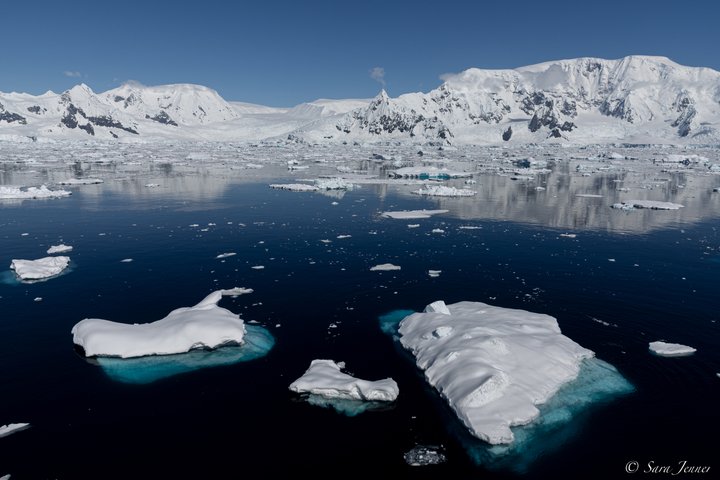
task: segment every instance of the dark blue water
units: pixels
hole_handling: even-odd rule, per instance
[[[371,473],[378,478],[547,478],[622,477],[628,461],[674,465],[681,460],[717,468],[715,431],[719,425],[716,409],[720,401],[717,276],[720,272],[720,238],[715,220],[668,227],[644,233],[601,232],[579,228],[577,238],[558,237],[563,231],[497,219],[463,220],[448,216],[406,221],[379,218],[377,211],[437,207],[432,200],[402,197],[380,187],[366,187],[337,198],[271,190],[264,184],[231,185],[221,195],[189,201],[177,196],[141,196],[108,190],[91,195],[79,188],[71,198],[0,206],[0,266],[6,270],[12,258],[41,258],[49,246],[63,242],[73,246],[71,273],[36,284],[0,283],[0,423],[31,422],[32,428],[0,440],[0,474],[11,473],[16,479],[179,478],[241,477],[245,472],[281,475],[312,472],[319,478],[337,477],[338,472]],[[455,421],[441,399],[426,384],[406,354],[379,328],[378,317],[395,309],[419,310],[438,298],[449,303],[466,299],[555,315],[564,333],[611,364],[636,388],[634,392],[592,409],[570,428],[558,446],[537,449],[537,459],[520,475],[510,465],[497,470],[477,465],[466,451]],[[159,319],[175,308],[193,305],[213,290],[237,286],[253,288],[255,293],[221,301],[221,305],[268,329],[276,341],[268,355],[248,361],[193,370],[142,384],[118,381],[74,351],[69,329],[86,316],[141,323]],[[351,417],[306,403],[287,389],[316,357],[346,362],[348,371],[367,380],[392,376],[400,385],[400,397],[392,407]],[[442,445],[449,461],[444,465],[422,468],[405,466],[402,455],[416,445]],[[698,348],[694,356],[669,359],[648,354],[648,342],[661,339]],[[388,262],[403,266],[401,272],[369,272],[371,265]],[[214,258],[225,251],[238,253],[221,261]],[[427,276],[429,270],[443,270],[438,279]],[[482,229],[458,229],[471,224]]]

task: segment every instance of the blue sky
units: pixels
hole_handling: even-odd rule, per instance
[[[376,95],[383,81],[391,97],[413,91],[427,91],[440,85],[440,75],[470,68],[511,68],[549,60],[585,56],[617,58],[631,54],[664,55],[684,65],[711,67],[720,70],[720,31],[715,24],[720,16],[720,6],[712,2],[677,2],[626,0],[594,1],[583,7],[579,1],[542,1],[487,2],[466,0],[381,2],[373,0],[357,2],[325,1],[222,1],[182,2],[128,0],[121,2],[36,0],[4,2],[0,56],[0,91],[23,91],[37,94],[48,90],[61,91],[83,81],[96,91],[104,91],[131,79],[149,85],[172,83],[197,83],[216,89],[224,98],[283,107],[318,98],[366,98]]]

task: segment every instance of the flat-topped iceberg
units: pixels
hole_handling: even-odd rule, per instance
[[[507,444],[514,441],[512,426],[529,424],[539,413],[537,406],[548,401],[561,386],[577,377],[582,359],[591,358],[594,354],[561,334],[557,321],[551,316],[519,310],[496,307],[481,302],[460,302],[447,306],[439,300],[428,306],[424,313],[415,313],[403,319],[399,326],[400,343],[415,356],[418,367],[422,369],[428,382],[439,391],[462,422],[474,436],[492,444]]]
[[[423,188],[412,192],[414,194],[426,196],[455,197],[467,197],[476,195],[477,192],[469,189],[458,189],[458,188],[441,185],[427,185]]]
[[[14,259],[12,261],[10,267],[21,280],[41,280],[50,278],[60,274],[64,270],[69,266],[70,258],[66,256],[56,256],[52,257],[46,257],[34,260]]]
[[[0,438],[5,437],[12,434],[26,429],[30,427],[30,423],[13,423],[9,424],[0,426]]]
[[[271,333],[265,328],[258,325],[245,325],[246,330],[242,345],[236,346],[227,346],[213,350],[193,350],[186,353],[170,355],[156,355],[133,358],[99,357],[87,360],[93,363],[97,363],[112,380],[125,383],[140,384],[146,384],[172,376],[201,369],[231,365],[256,359],[266,355],[274,347],[275,340]]]
[[[448,212],[448,210],[439,209],[437,210],[428,210],[423,209],[423,210],[394,211],[381,212],[381,216],[383,217],[395,219],[423,219],[430,218],[431,216]]]
[[[389,263],[385,263],[387,264],[379,264],[374,266],[370,268],[370,271],[394,271],[401,270],[401,266],[399,266]]]
[[[37,187],[27,187],[27,188],[12,186],[0,186],[0,200],[19,199],[32,199],[55,198],[70,196],[72,192],[64,190],[50,190],[44,185]]]
[[[244,290],[235,288],[228,290],[219,290],[210,294],[195,306],[179,308],[171,312],[163,319],[148,324],[124,324],[101,319],[85,319],[76,324],[71,331],[74,343],[83,349],[86,356],[105,356],[125,358],[139,357],[151,355],[166,355],[183,353],[200,348],[214,348],[225,345],[242,344],[246,331],[243,320],[237,315],[217,305],[223,295],[235,295]]]
[[[649,342],[649,350],[653,353],[659,356],[670,357],[691,355],[696,352],[695,348],[680,344],[674,343],[668,343],[660,341]]]
[[[61,245],[52,246],[47,250],[47,254],[51,255],[54,254],[61,253],[65,253],[69,252],[73,250],[73,248],[74,247],[63,244],[59,244]]]
[[[343,362],[337,363],[331,360],[318,359],[311,362],[310,366],[303,375],[292,383],[288,388],[294,392],[303,394],[303,399],[312,405],[328,408],[332,408],[339,413],[352,417],[369,410],[385,410],[398,397],[399,389],[396,382],[391,378],[375,381],[369,381],[356,378],[341,371],[344,366]]]

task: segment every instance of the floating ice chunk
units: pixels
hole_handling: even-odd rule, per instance
[[[44,185],[37,187],[28,187],[23,190],[23,187],[5,186],[0,186],[0,200],[7,199],[32,199],[55,198],[70,196],[72,192],[64,190],[50,190]]]
[[[289,386],[290,390],[299,393],[315,394],[330,399],[340,399],[391,402],[397,398],[399,390],[395,381],[391,378],[375,381],[370,381],[358,379],[342,372],[339,364],[331,360],[313,360],[304,374]]]
[[[435,465],[447,462],[446,456],[441,451],[440,447],[418,445],[411,450],[405,453],[403,457],[406,463],[411,466],[420,466]]]
[[[250,288],[234,287],[235,288],[221,290],[223,296],[230,296],[235,297],[241,295],[253,293],[254,290]]]
[[[318,189],[323,190],[352,190],[357,186],[345,180],[340,178],[330,178],[328,179],[319,179],[315,182]]]
[[[440,313],[446,315],[451,315],[450,311],[446,305],[443,300],[439,300],[427,305],[424,310],[425,313]]]
[[[144,187],[149,188],[156,188],[161,186],[160,184],[154,183],[149,183],[144,185],[146,186]]]
[[[264,356],[273,348],[275,341],[271,333],[265,328],[255,325],[246,325],[246,332],[243,338],[243,344],[239,346],[228,346],[210,351],[206,350],[195,350],[185,353],[170,355],[156,355],[133,358],[99,357],[91,360],[97,363],[112,380],[125,383],[146,384],[168,377],[200,369],[229,365],[252,360]]]
[[[421,166],[417,167],[405,167],[392,171],[388,171],[388,176],[397,178],[406,177],[416,177],[422,179],[439,179],[462,178],[467,178],[472,177],[473,174],[468,172],[458,172],[432,166],[426,167]]]
[[[428,274],[429,276],[434,278],[439,277],[439,276],[442,271],[440,270],[428,270]]]
[[[422,210],[402,211],[388,211],[381,213],[381,216],[388,218],[397,219],[422,219],[429,218],[434,215],[446,213],[450,210],[426,210]]]
[[[34,260],[13,259],[10,266],[21,280],[35,280],[46,279],[60,274],[69,264],[70,258],[66,256],[57,256],[55,257],[45,257],[40,259]]]
[[[476,195],[476,191],[465,189],[461,189],[440,185],[426,185],[424,188],[411,192],[418,195],[430,196],[453,197],[467,197]]]
[[[215,258],[218,259],[228,258],[229,257],[234,256],[237,254],[234,252],[226,252],[228,253],[223,253],[216,256]]]
[[[278,189],[291,191],[298,192],[311,192],[318,191],[319,187],[313,185],[301,184],[271,184],[269,188]]]
[[[628,200],[620,203],[613,204],[611,208],[626,210],[639,209],[666,210],[678,210],[684,207],[684,205],[667,202],[647,200]]]
[[[402,320],[399,329],[401,344],[415,355],[417,366],[424,370],[427,381],[439,391],[472,435],[491,444],[506,444],[514,442],[514,435],[510,427],[527,424],[539,415],[537,406],[549,400],[561,386],[577,377],[582,360],[594,356],[593,352],[584,348],[562,335],[555,319],[547,315],[497,307],[477,302],[461,302],[448,306],[434,302],[422,313],[415,313]],[[437,335],[438,329],[452,325],[452,330],[442,330],[442,335]]]
[[[0,427],[0,438],[8,436],[12,434],[26,429],[30,427],[30,423],[13,423],[1,426]]]
[[[340,239],[344,239],[351,238],[351,235],[339,235],[335,238]]]
[[[265,268],[263,265],[258,265],[250,267],[255,270],[261,270]]]
[[[432,230],[431,233],[435,233],[440,234],[445,233],[445,230],[438,228],[436,228]]]
[[[219,290],[210,294],[195,306],[179,308],[171,312],[163,319],[148,324],[124,324],[101,319],[84,319],[72,328],[73,342],[84,349],[85,356],[111,356],[125,358],[182,353],[198,348],[214,348],[228,344],[242,344],[246,329],[243,320],[237,315],[216,305],[227,290]]]
[[[127,258],[120,261],[122,263],[128,263],[133,262],[133,259],[131,258]]]
[[[672,343],[668,343],[660,341],[649,342],[649,350],[653,353],[659,356],[669,357],[684,356],[690,355],[696,352],[695,348],[680,344]]]
[[[563,233],[559,235],[560,237],[571,238],[576,238],[577,236],[577,234],[573,234]]]
[[[603,195],[595,194],[577,194],[574,196],[581,198],[603,198]]]
[[[460,226],[457,228],[467,230],[478,230],[483,228],[480,226]]]
[[[44,299],[41,297],[36,297],[35,299],[34,297],[34,302],[40,302]]]
[[[419,228],[420,226],[420,224],[408,224],[407,227],[410,228]]]
[[[370,271],[390,271],[401,270],[401,266],[394,265],[390,263],[385,263],[387,264],[379,264],[374,266],[370,268]]]
[[[95,178],[70,178],[72,179],[67,179],[56,182],[60,185],[69,186],[85,185],[98,184],[104,183],[104,180]]]
[[[65,253],[69,252],[73,250],[73,248],[74,247],[63,244],[61,244],[56,246],[52,246],[47,250],[47,254]]]

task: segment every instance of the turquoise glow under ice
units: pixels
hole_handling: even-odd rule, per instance
[[[246,332],[243,345],[239,346],[228,346],[212,350],[194,350],[187,353],[172,355],[162,355],[125,359],[110,357],[99,357],[95,359],[109,377],[113,380],[124,383],[145,384],[165,378],[195,370],[212,367],[228,365],[253,360],[264,356],[273,348],[275,340],[271,333],[263,327],[252,325],[246,325]]]

